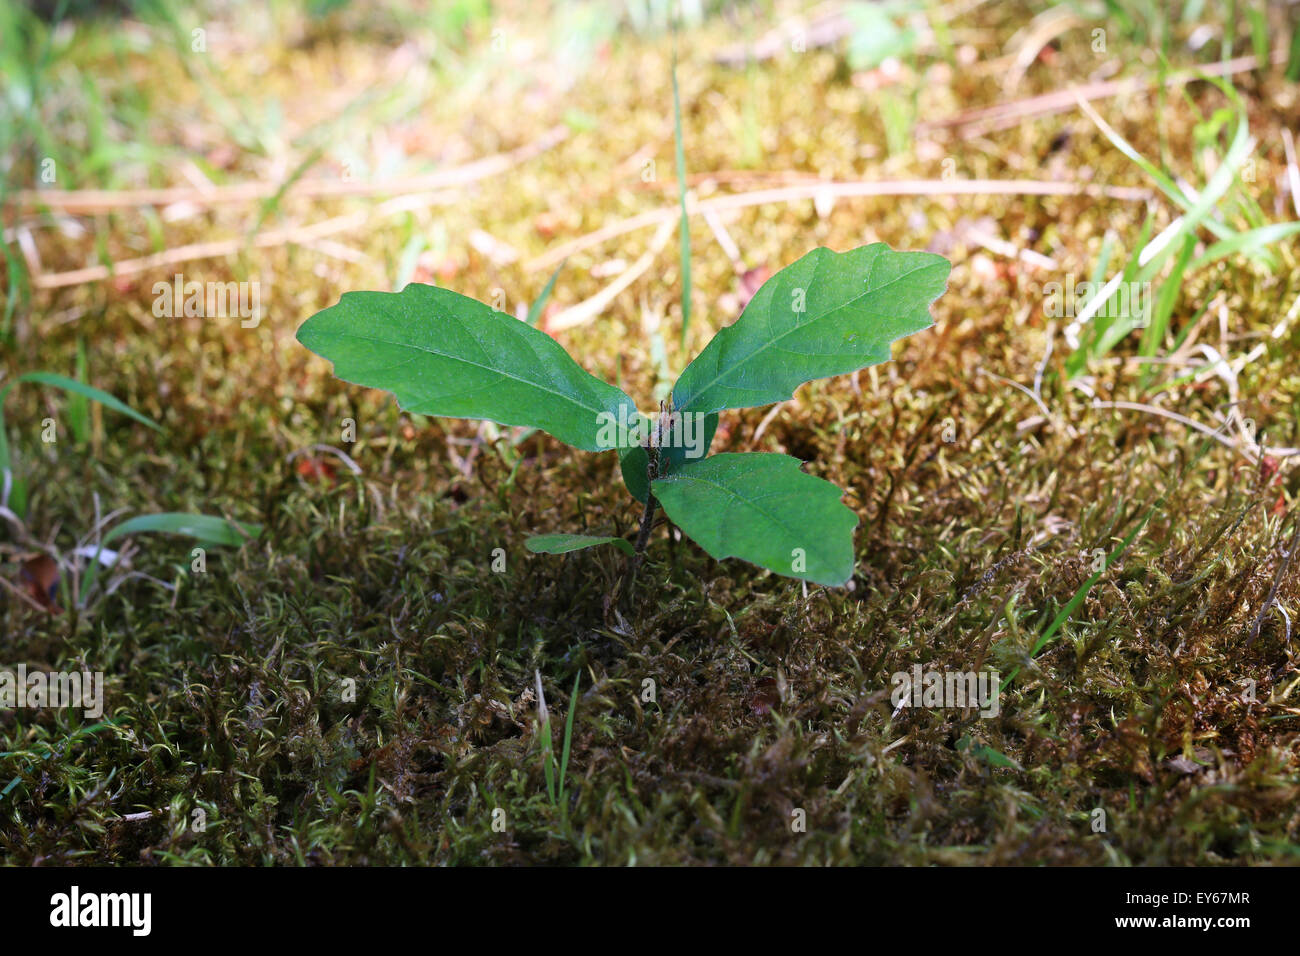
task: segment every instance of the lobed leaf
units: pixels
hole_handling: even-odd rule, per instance
[[[722,329],[685,370],[674,387],[674,409],[684,412],[710,413],[729,408],[759,406],[790,398],[797,387],[807,381],[847,373],[889,360],[892,341],[932,325],[928,306],[945,291],[951,264],[943,257],[925,252],[897,252],[880,242],[841,253],[818,247],[765,281],[734,325]]]
[[[622,391],[585,371],[548,335],[469,297],[441,288],[412,283],[399,293],[345,292],[339,303],[308,318],[296,335],[305,347],[334,363],[335,375],[348,382],[392,392],[405,410],[424,415],[490,420],[504,425],[536,427],[573,446],[588,451],[606,450],[599,438],[602,412],[618,417],[626,404],[630,416],[636,406]]]

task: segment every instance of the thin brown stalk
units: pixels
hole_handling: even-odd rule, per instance
[[[1076,95],[1090,101],[1151,89],[1163,84],[1157,75],[1144,75],[1091,83],[1078,88],[1073,87],[1027,98],[964,111],[942,119],[917,124],[916,136],[923,136],[939,130],[961,128],[963,137],[1014,127],[1026,120],[1068,111],[1076,107]],[[1220,77],[1246,72],[1259,68],[1260,64],[1255,56],[1249,55],[1218,63],[1172,72],[1164,77],[1163,83],[1166,87],[1184,85],[1205,76]],[[1287,50],[1279,49],[1269,58],[1272,63],[1286,62]]]
[[[268,199],[278,193],[283,184],[272,182],[252,182],[206,188],[187,187],[129,190],[23,190],[15,193],[12,202],[21,210],[47,209],[71,214],[92,214],[124,209],[187,202],[203,207]],[[412,194],[463,186],[501,173],[556,146],[570,135],[566,126],[556,126],[536,140],[514,150],[482,158],[461,166],[422,175],[378,182],[319,180],[304,179],[290,185],[285,194],[297,198],[338,198]]]
[[[778,203],[785,203],[823,196],[835,199],[854,197],[988,195],[1093,196],[1128,201],[1147,201],[1153,196],[1149,189],[1138,187],[1117,187],[1083,183],[1028,180],[953,180],[820,182],[744,192],[687,203],[688,215],[701,215],[708,211],[722,211]],[[525,264],[529,272],[552,268],[565,258],[614,238],[676,218],[680,215],[680,206],[672,205],[630,217],[555,247]]]

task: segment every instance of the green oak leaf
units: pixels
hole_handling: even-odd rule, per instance
[[[634,554],[633,545],[624,538],[611,536],[607,537],[572,534],[547,534],[529,537],[525,542],[525,548],[534,553],[562,554],[605,544],[612,544],[630,556]]]
[[[932,325],[928,306],[945,291],[951,264],[943,257],[925,252],[897,252],[880,242],[841,253],[818,247],[765,281],[734,325],[722,329],[684,371],[673,389],[674,409],[684,412],[710,413],[726,409],[766,405],[792,397],[795,388],[807,381],[847,373],[889,360],[892,341]]]
[[[859,524],[857,514],[840,502],[842,491],[832,483],[801,472],[799,459],[775,453],[726,453],[683,463],[676,473],[653,481],[653,493],[674,523],[715,558],[738,557],[786,576],[834,586],[844,585],[851,577],[854,569],[853,529]]]
[[[403,410],[424,415],[490,420],[504,425],[536,427],[577,448],[598,452],[610,447],[599,440],[602,412],[618,418],[622,405],[632,414],[636,406],[623,391],[587,373],[549,335],[473,299],[445,289],[413,283],[398,293],[349,292],[335,305],[310,317],[297,332],[297,339],[310,350],[334,363],[335,375],[347,382],[393,392]]]

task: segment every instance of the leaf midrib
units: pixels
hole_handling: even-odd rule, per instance
[[[692,405],[700,396],[704,395],[724,378],[788,336],[824,320],[834,313],[849,307],[863,297],[877,293],[927,267],[933,263],[927,263],[898,276],[876,289],[866,289],[861,293],[830,309],[808,322],[793,327],[768,341],[744,357],[741,361],[716,375],[697,390],[691,400],[681,407],[681,411],[692,411]],[[817,276],[825,261],[825,256],[817,262],[809,286],[815,284]],[[871,262],[866,280],[868,286],[879,256]]]
[[[587,405],[572,396],[490,365],[483,364],[458,356],[413,344],[395,342],[371,337],[348,331],[335,332],[339,338],[347,338],[366,343],[391,346],[400,349],[407,349],[435,356],[484,370],[555,396],[579,408],[589,411],[608,411],[603,405]],[[607,384],[591,375],[575,363],[579,370],[601,384]],[[396,369],[398,365],[388,365],[383,370]]]

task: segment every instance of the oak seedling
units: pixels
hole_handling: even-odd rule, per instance
[[[766,280],[734,324],[722,329],[686,367],[656,415],[643,415],[625,391],[588,373],[548,334],[471,298],[443,288],[413,283],[397,293],[349,291],[338,303],[310,317],[296,333],[300,343],[334,363],[334,375],[348,382],[391,392],[404,410],[424,415],[484,420],[539,429],[578,449],[591,452],[617,451],[627,490],[646,507],[635,544],[622,537],[550,534],[527,539],[529,551],[555,554],[608,544],[630,553],[635,568],[648,543],[657,508],[715,559],[738,557],[782,575],[832,586],[844,585],[853,576],[855,513],[843,504],[838,486],[802,472],[798,459],[775,453],[707,453],[721,411],[767,405],[790,398],[804,382],[848,373],[889,360],[891,342],[933,325],[928,308],[945,290],[951,264],[944,257],[924,252],[899,252],[879,242],[840,253],[818,247]]]

